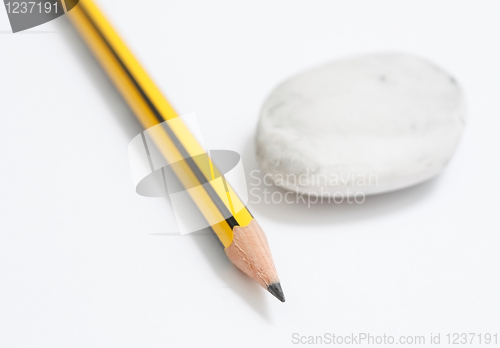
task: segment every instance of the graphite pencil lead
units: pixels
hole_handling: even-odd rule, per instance
[[[269,285],[267,289],[269,292],[279,300],[282,302],[285,302],[285,297],[280,283],[274,283],[270,285]]]

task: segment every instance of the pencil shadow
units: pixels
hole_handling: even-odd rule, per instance
[[[223,246],[215,235],[210,229],[206,229],[205,237],[200,236],[194,239],[195,242],[207,261],[209,262],[219,278],[227,284],[227,287],[232,289],[245,301],[247,305],[264,319],[270,322],[269,309],[266,303],[271,295],[254,281],[236,268],[229,260],[226,256],[223,250]]]
[[[68,20],[57,21],[61,28],[60,32],[74,53],[74,59],[78,61],[84,66],[98,93],[109,105],[109,113],[114,119],[125,135],[125,149],[131,139],[142,131],[142,127],[125,101],[116,89],[114,85],[81,38]],[[183,236],[180,238],[192,238],[206,259],[214,269],[218,277],[224,281],[228,287],[233,289],[251,308],[265,319],[270,319],[265,297],[270,295],[257,284],[234,266],[226,256],[218,239],[210,229],[206,230]],[[164,201],[171,207],[171,203],[168,198]],[[168,231],[164,236],[173,236]]]
[[[353,203],[349,204],[345,199],[342,203],[328,202],[327,201],[315,203],[312,197],[312,203],[308,203],[307,196],[303,194],[303,199],[295,193],[289,195],[289,201],[293,201],[293,204],[288,204],[284,201],[280,203],[272,203],[270,197],[276,192],[276,198],[290,192],[277,186],[263,183],[263,174],[260,170],[256,157],[254,135],[248,139],[241,157],[243,162],[249,190],[257,188],[255,196],[250,193],[248,207],[260,216],[265,216],[271,219],[278,220],[282,223],[292,225],[336,225],[349,223],[362,220],[375,219],[383,215],[394,214],[411,206],[431,196],[434,189],[440,180],[439,176],[420,184],[407,188],[382,194],[367,196],[362,204]],[[267,190],[267,203],[264,197],[264,190]]]

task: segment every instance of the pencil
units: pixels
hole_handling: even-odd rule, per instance
[[[155,144],[168,163],[177,163],[173,168],[174,173],[185,188],[190,188],[189,194],[199,210],[207,221],[220,221],[210,226],[223,245],[226,255],[234,265],[284,303],[285,299],[265,234],[256,220],[235,193],[229,184],[225,182],[223,187],[209,183],[211,179],[222,176],[208,157],[208,163],[194,154],[199,154],[202,150],[201,146],[182,122],[164,123],[179,116],[151,79],[99,9],[91,0],[81,0],[67,15],[138,119],[145,130],[161,123],[165,126],[153,133],[152,137]]]

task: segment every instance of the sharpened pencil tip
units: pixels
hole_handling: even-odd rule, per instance
[[[274,283],[270,285],[267,288],[268,291],[279,300],[282,302],[285,302],[285,297],[280,283]]]

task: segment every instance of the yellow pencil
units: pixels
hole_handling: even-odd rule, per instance
[[[184,187],[190,188],[189,193],[196,205],[207,221],[221,221],[211,226],[225,248],[226,254],[232,263],[284,303],[285,299],[265,235],[257,222],[229,185],[219,186],[211,183],[205,184],[216,177],[220,177],[220,173],[212,163],[196,155],[204,151],[183,122],[176,122],[151,134],[156,146],[169,163],[177,163],[172,169]],[[67,15],[127,102],[142,125],[146,129],[179,116],[178,115],[95,4],[90,0],[81,0]]]

